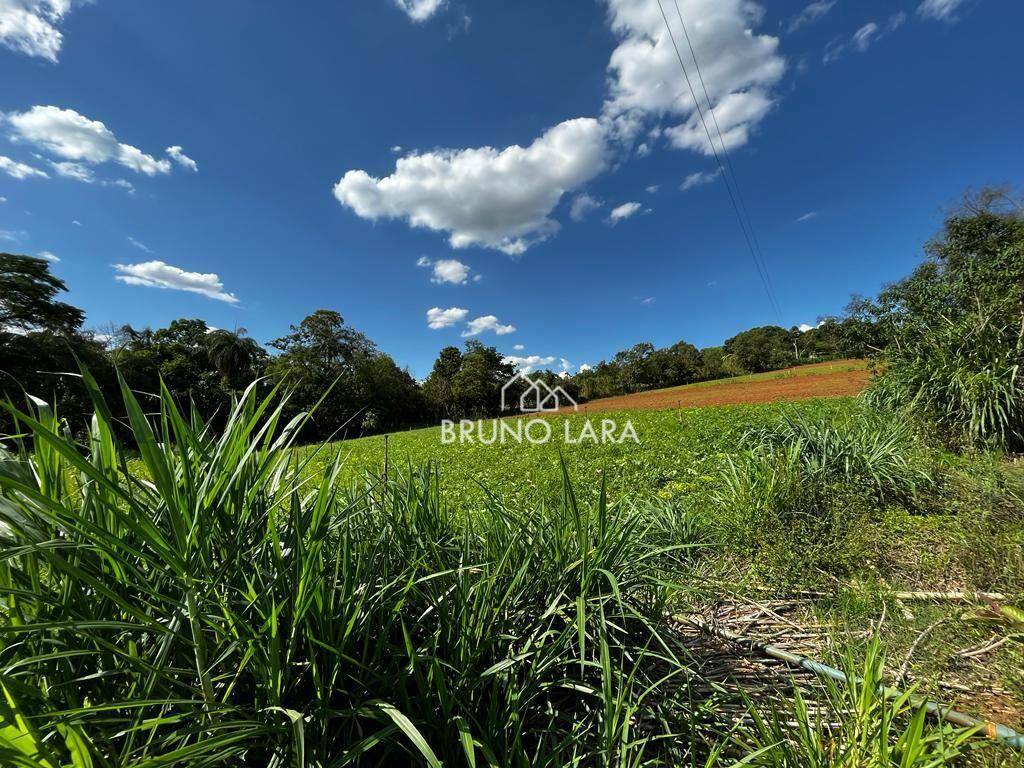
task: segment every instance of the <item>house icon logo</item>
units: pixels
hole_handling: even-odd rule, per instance
[[[518,372],[504,384],[501,391],[501,411],[517,409],[524,413],[551,412],[571,406],[574,410],[578,409],[578,403],[560,386],[551,387],[541,379],[532,380],[525,372]],[[517,400],[515,396],[518,389],[515,385],[521,380],[527,386]]]

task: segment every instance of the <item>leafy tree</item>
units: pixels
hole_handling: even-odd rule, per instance
[[[475,339],[466,342],[459,370],[452,379],[452,390],[460,418],[483,418],[501,415],[501,389],[515,373],[515,369],[510,363],[505,363],[502,355],[493,347],[489,347]]]
[[[791,332],[777,326],[761,326],[743,332],[727,340],[724,345],[725,353],[734,355],[739,365],[748,372],[755,373],[784,368],[795,364],[795,354]]]
[[[57,294],[67,290],[65,283],[49,272],[49,262],[42,259],[0,252],[0,330],[18,330],[25,331],[43,329],[59,334],[77,331],[82,325],[85,316],[82,310],[56,300]]]
[[[234,331],[216,330],[209,333],[206,340],[207,349],[210,361],[221,376],[228,388],[234,391],[241,390],[257,376],[267,359],[267,354],[261,346],[246,335],[246,329],[241,328]]]
[[[462,353],[456,346],[449,346],[442,349],[433,366],[431,373],[423,383],[423,393],[430,408],[438,418],[455,419],[458,405],[454,393],[454,380],[462,366]]]

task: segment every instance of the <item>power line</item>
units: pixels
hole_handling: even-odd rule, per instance
[[[719,154],[704,115],[704,111],[697,96],[684,62],[669,21],[661,0],[657,0],[667,30],[702,125],[724,182],[743,235],[770,304],[781,324],[781,312],[771,287],[766,268],[762,263],[752,239],[753,229],[745,220],[724,163]],[[719,135],[724,152],[725,146],[719,129]],[[709,108],[715,117],[709,101]]]
[[[712,106],[711,100],[684,20],[679,5],[679,0],[673,0],[682,29],[710,112],[713,120],[732,180],[742,212],[746,219],[758,256],[760,260],[778,311],[779,307],[767,262],[759,243],[754,226],[743,196],[738,177],[731,160],[731,156],[728,149],[716,114]]]

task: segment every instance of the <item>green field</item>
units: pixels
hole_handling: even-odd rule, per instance
[[[791,413],[839,419],[854,418],[862,407],[857,400],[819,400],[790,404],[748,405],[703,409],[621,411],[613,415],[616,422],[632,421],[640,443],[566,445],[558,439],[542,446],[508,441],[504,444],[442,444],[440,428],[430,428],[335,443],[311,449],[321,456],[313,465],[320,466],[340,455],[343,461],[342,479],[352,481],[368,472],[381,473],[385,462],[385,445],[390,467],[399,470],[433,463],[441,475],[443,497],[451,504],[467,510],[480,505],[492,493],[511,505],[556,500],[561,491],[560,461],[564,461],[580,495],[595,495],[604,481],[613,499],[624,494],[633,500],[649,495],[671,500],[701,498],[715,485],[728,455],[739,452],[741,439],[749,431]],[[566,421],[573,437],[578,436],[586,415],[550,416],[554,434],[563,437]]]

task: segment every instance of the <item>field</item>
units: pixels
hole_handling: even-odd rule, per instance
[[[820,397],[826,398],[849,397],[860,394],[868,384],[871,375],[865,362],[856,360],[844,360],[800,366],[783,370],[737,377],[590,401],[580,406],[578,410],[588,413],[637,409],[655,409],[716,406],[721,405],[801,400]]]
[[[862,766],[1015,765],[1013,751],[987,745],[971,731],[927,724],[906,698],[885,702],[880,685],[907,687],[980,718],[1019,728],[1024,724],[1024,689],[1012,602],[1024,591],[1024,475],[997,455],[949,455],[922,429],[853,397],[696,408],[622,410],[608,415],[633,425],[638,441],[606,444],[579,440],[587,414],[550,415],[553,443],[445,443],[438,428],[300,448],[260,424],[280,424],[281,406],[246,395],[220,434],[182,417],[167,394],[154,430],[127,390],[126,406],[139,453],[128,460],[101,408],[84,456],[62,434],[48,409],[20,417],[36,445],[0,462],[6,530],[13,543],[0,567],[9,620],[0,630],[20,640],[6,646],[0,667],[9,729],[0,730],[0,760],[32,768],[93,765],[81,755],[107,755],[115,766],[330,765],[505,765]],[[710,624],[841,667],[860,684],[839,687],[696,627]],[[738,382],[751,390],[828,374],[800,371],[791,376]],[[979,591],[1005,593],[990,605],[970,596]],[[914,593],[957,592],[956,599],[918,598]]]

